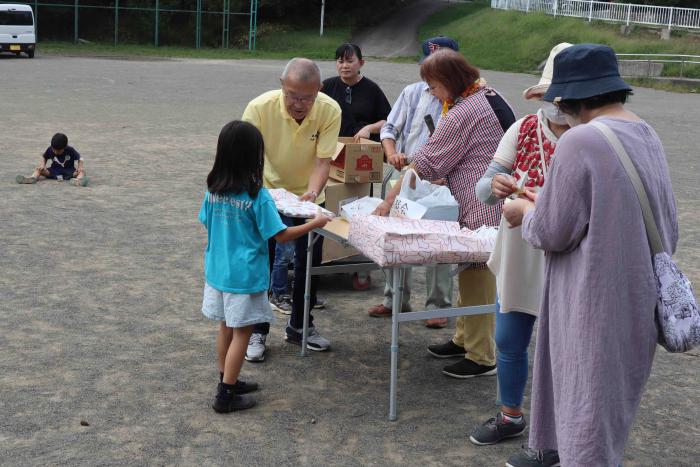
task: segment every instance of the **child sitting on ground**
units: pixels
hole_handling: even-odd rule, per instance
[[[218,414],[247,409],[255,405],[255,399],[247,393],[257,390],[258,384],[241,380],[239,376],[254,324],[273,321],[268,295],[270,280],[268,241],[273,237],[278,244],[292,241],[316,228],[322,227],[330,220],[319,212],[314,219],[302,225],[288,227],[282,222],[271,195],[263,186],[264,147],[262,135],[254,125],[240,121],[232,121],[223,127],[219,136],[214,165],[207,178],[208,188],[198,218],[207,228],[207,244],[204,263],[205,281],[202,313],[209,318],[220,322],[216,340],[220,377],[213,408]]]
[[[71,146],[68,145],[68,139],[66,135],[61,133],[56,133],[52,138],[50,147],[43,153],[41,163],[29,178],[19,174],[16,178],[17,183],[24,184],[35,184],[42,176],[48,179],[65,180],[73,179],[72,182],[77,186],[87,186],[88,179],[85,175],[83,164],[80,154]],[[47,168],[47,161],[51,161],[51,165]],[[77,160],[77,169],[75,166]]]

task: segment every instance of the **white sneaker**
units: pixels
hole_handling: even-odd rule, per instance
[[[259,362],[264,361],[265,357],[266,346],[266,342],[267,334],[253,333],[252,332],[249,342],[246,353],[245,360],[253,362]]]

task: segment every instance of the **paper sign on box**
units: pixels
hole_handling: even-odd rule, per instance
[[[390,214],[391,217],[401,217],[411,219],[419,219],[423,218],[428,208],[414,201],[398,196],[397,196],[391,207]]]

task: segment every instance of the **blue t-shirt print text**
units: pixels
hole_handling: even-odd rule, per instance
[[[207,192],[199,214],[199,220],[206,226],[208,239],[205,255],[205,279],[210,286],[222,292],[246,294],[257,293],[269,289],[269,272],[268,239],[287,228],[281,220],[273,199],[267,190],[263,188],[253,200],[246,192],[237,194],[229,193],[212,194]]]
[[[232,198],[228,195],[214,194],[209,193],[209,202],[213,204],[213,209],[212,213],[214,218],[225,225],[231,225],[232,222],[240,222],[241,216],[245,214],[245,212],[251,209],[253,205],[253,201]],[[228,206],[235,208],[233,209],[227,209]]]

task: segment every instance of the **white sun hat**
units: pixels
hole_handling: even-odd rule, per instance
[[[573,45],[569,43],[565,42],[558,44],[552,48],[543,70],[541,78],[537,84],[528,88],[523,92],[523,96],[526,100],[539,99],[547,90],[551,84],[553,73],[553,66],[554,58],[558,53],[567,48]]]

